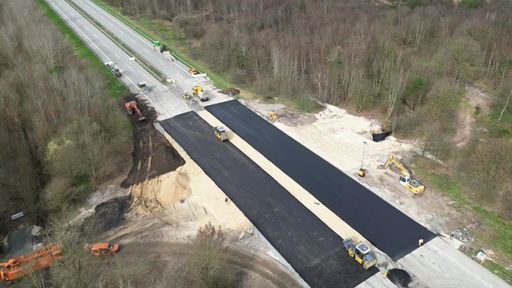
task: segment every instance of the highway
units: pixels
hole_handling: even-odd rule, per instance
[[[91,1],[83,0],[75,0],[74,3],[89,14],[92,18],[112,33],[121,41],[128,46],[138,55],[143,58],[154,67],[177,83],[180,91],[191,91],[193,86],[205,83],[200,83],[202,77],[196,77],[188,73],[189,68],[181,62],[177,61],[172,62],[160,53],[154,51],[154,43],[151,41],[159,39],[148,40],[136,32],[131,28],[117,18],[102,9]],[[210,105],[230,99],[219,95],[207,103],[201,103],[201,105]]]
[[[366,271],[349,257],[342,245],[342,239],[299,202],[255,163],[229,142],[221,144],[213,135],[211,126],[188,108],[176,93],[172,93],[175,89],[166,90],[165,85],[158,89],[157,97],[154,87],[160,87],[158,81],[152,79],[136,61],[130,60],[132,56],[119,49],[113,48],[115,44],[92,25],[64,1],[49,1],[63,18],[103,61],[112,60],[118,65],[123,73],[121,79],[132,91],[136,92],[136,81],[141,77],[151,85],[152,92],[144,94],[160,112],[164,111],[165,115],[160,122],[161,126],[176,140],[205,172],[244,213],[254,225],[311,287],[354,287],[363,282],[378,271],[375,267]],[[163,110],[158,104],[156,97],[163,101],[173,101],[176,110]],[[166,104],[164,107],[172,107]]]
[[[251,221],[312,287],[364,287],[366,278],[376,279],[375,270],[365,271],[352,260],[341,247],[341,238],[331,230],[256,164],[231,143],[219,143],[212,137],[211,126],[202,120],[181,101],[179,93],[201,83],[201,79],[193,77],[187,73],[188,67],[178,62],[171,62],[160,54],[155,52],[150,41],[138,35],[123,23],[97,7],[91,1],[75,0],[79,6],[114,34],[139,55],[170,78],[176,80],[177,84],[171,87],[160,84],[126,53],[94,27],[64,1],[49,1],[66,21],[103,61],[112,60],[119,66],[124,74],[121,80],[134,91],[135,83],[142,80],[149,83],[153,91],[145,96],[161,115],[158,120],[167,133],[171,135],[247,216]],[[317,198],[327,207],[399,263],[412,267],[408,271],[425,284],[440,283],[436,287],[449,287],[451,273],[459,275],[475,285],[462,287],[508,287],[501,281],[480,266],[471,266],[472,270],[462,269],[471,259],[452,255],[453,262],[449,265],[437,256],[440,250],[453,249],[446,245],[440,244],[434,234],[378,197],[349,177],[243,106],[227,97],[220,96],[202,105],[237,134]],[[418,249],[416,241],[420,238],[427,240],[426,244]],[[423,253],[429,253],[428,261],[424,261]],[[442,274],[431,274],[437,269],[441,269]],[[420,261],[420,267],[413,262]]]
[[[121,81],[134,93],[138,93],[137,86],[137,82],[142,81],[146,82],[152,93],[147,95],[147,100],[156,110],[161,115],[160,118],[167,118],[172,116],[190,111],[189,107],[178,97],[164,97],[163,94],[167,94],[169,90],[168,86],[163,85],[141,66],[137,60],[133,59],[133,55],[126,54],[124,50],[119,47],[100,31],[90,22],[64,1],[48,1],[54,9],[61,17],[77,34],[90,48],[102,62],[112,61],[119,67],[122,74]]]

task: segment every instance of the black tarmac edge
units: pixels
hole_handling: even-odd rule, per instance
[[[234,100],[206,107],[208,111],[216,117],[284,172],[304,188],[369,241],[393,259],[398,260],[418,247],[418,239],[424,239],[424,244],[433,239],[436,235],[388,203],[347,175],[287,135],[270,123],[237,101]],[[343,153],[343,147],[339,147],[340,153]]]
[[[214,137],[213,128],[194,112],[190,112],[159,122],[164,129],[190,156],[241,210],[262,234],[290,264],[311,287],[355,287],[379,271],[374,267],[367,271],[363,269],[361,265],[349,257],[342,243],[342,239],[299,202],[255,163],[228,141],[220,142]]]

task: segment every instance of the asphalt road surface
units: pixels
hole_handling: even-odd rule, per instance
[[[233,130],[307,189],[327,206],[381,249],[398,259],[409,250],[414,252],[398,260],[404,267],[408,267],[424,283],[436,283],[437,287],[509,287],[507,284],[463,254],[449,247],[439,247],[438,238],[425,244],[422,248],[414,250],[419,235],[427,241],[433,237],[431,233],[401,213],[385,207],[386,204],[357,183],[297,143],[284,139],[285,135],[251,112],[239,110],[220,117],[223,122],[234,121],[229,128]],[[227,193],[245,210],[238,202],[250,208],[244,213],[265,232],[268,239],[313,287],[352,287],[367,276],[358,274],[363,270],[350,259],[339,245],[340,239],[313,215],[293,199],[282,202],[281,194],[272,201],[270,195],[258,191],[265,199],[252,196],[245,199],[241,196],[249,193],[233,184],[231,189],[225,187]],[[152,89],[147,98],[161,114],[160,120],[189,111],[182,101],[178,101],[183,90],[202,83],[186,73],[188,67],[178,62],[171,62],[152,49],[152,42],[141,37],[122,23],[91,6],[93,2],[86,0],[73,0],[120,39],[161,71],[179,82],[175,87],[165,87],[150,75],[129,55],[120,49],[64,1],[46,0],[102,61],[114,61],[124,74],[120,79],[133,90],[137,81],[146,81]],[[382,281],[379,274],[375,274],[374,281],[359,287],[386,287]],[[232,103],[224,107],[216,107],[210,110],[222,114],[237,105]],[[308,164],[323,163],[325,170],[312,166],[304,167]],[[307,154],[289,154],[296,149],[305,149]],[[269,200],[273,204],[265,209],[253,208],[257,205],[268,205]],[[287,160],[300,167],[291,167],[286,171]],[[218,99],[212,99],[207,104],[218,103]],[[220,183],[226,179],[217,177],[215,181]],[[450,253],[450,261],[446,261],[446,253]],[[284,149],[278,145],[291,145]],[[289,214],[287,204],[292,208]],[[201,162],[196,154],[196,162]],[[265,173],[257,169],[259,174]],[[242,180],[247,182],[247,176]],[[257,192],[251,190],[252,195]]]
[[[164,57],[161,53],[155,51],[153,43],[142,36],[120,20],[111,14],[107,12],[90,0],[74,0],[73,2],[78,6],[85,11],[100,24],[107,29],[121,41],[129,47],[136,53],[143,58],[154,67],[166,75],[170,76],[179,83],[183,83],[186,79],[194,79],[194,77],[188,73],[188,67],[183,63],[178,61],[172,62]],[[192,87],[184,87],[183,88],[189,89]]]
[[[393,259],[398,260],[418,247],[418,239],[424,239],[425,243],[435,237],[433,233],[404,214],[344,173],[284,133],[237,101],[231,101],[210,106],[206,109],[241,137],[305,189],[374,245]],[[341,154],[344,148],[340,147]]]
[[[311,287],[354,287],[373,275],[378,271],[375,267],[367,271],[349,257],[342,243],[342,239],[338,236],[256,164],[228,141],[220,142],[214,137],[212,127],[194,112],[190,112],[160,122],[161,126],[181,145],[190,156],[242,211],[265,237],[281,254]]]
[[[65,1],[46,0],[49,4],[61,17],[66,23],[98,57],[102,62],[111,61],[117,65],[122,73],[121,81],[133,92],[138,92],[137,86],[137,82],[144,81],[152,92],[145,94],[148,101],[156,110],[160,114],[159,119],[164,119],[190,110],[181,99],[181,94],[183,90],[179,89],[177,93],[171,95],[169,88],[163,85],[143,68],[137,60],[133,60],[132,56],[120,48],[94,25],[86,19]]]

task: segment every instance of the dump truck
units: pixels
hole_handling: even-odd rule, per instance
[[[117,77],[121,77],[122,75],[119,69],[113,62],[109,61],[107,62],[105,62],[104,65]]]
[[[348,238],[343,241],[344,246],[347,250],[349,255],[362,265],[365,270],[367,270],[376,264],[377,262],[376,258],[371,251],[369,246],[366,244],[361,242],[357,244],[350,238]]]
[[[55,262],[63,258],[63,255],[61,249],[63,243],[59,242],[42,248],[24,255],[13,258],[4,263],[0,263],[0,282],[6,282],[8,283],[14,280],[32,272],[49,267]]]

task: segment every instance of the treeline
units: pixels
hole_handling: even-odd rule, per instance
[[[45,224],[49,215],[84,199],[99,184],[118,174],[124,165],[130,165],[131,133],[128,121],[111,96],[106,95],[107,78],[94,67],[78,57],[66,37],[43,13],[36,1],[21,0],[17,1],[2,1],[0,7],[0,195],[3,203],[0,207],[0,233],[3,237],[12,224],[9,215],[22,211],[30,224]]]
[[[450,170],[466,183],[473,196],[484,199],[486,204],[500,209],[512,217],[512,173],[510,167],[512,124],[512,105],[507,105],[512,87],[512,39],[510,18],[512,7],[511,1],[461,1],[458,6],[447,0],[391,1],[392,6],[384,6],[383,1],[339,0],[314,1],[310,0],[199,0],[195,1],[173,0],[107,0],[110,4],[120,8],[123,13],[137,17],[159,18],[170,22],[174,30],[184,34],[190,44],[184,49],[190,56],[208,64],[210,70],[228,74],[234,83],[250,88],[267,98],[277,96],[290,98],[300,105],[308,105],[310,97],[357,111],[378,111],[385,128],[394,130],[396,136],[421,139],[423,150],[450,164]],[[493,113],[487,117],[480,117],[477,126],[483,128],[474,132],[471,144],[461,149],[456,148],[452,140],[456,132],[457,114],[461,105],[465,105],[464,95],[468,86],[477,86],[493,93]],[[504,161],[492,160],[494,153],[500,153]],[[493,166],[491,170],[482,171],[482,166]]]

